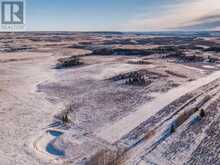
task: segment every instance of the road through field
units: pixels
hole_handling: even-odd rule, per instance
[[[132,130],[158,112],[163,108],[182,96],[212,82],[217,79],[220,78],[220,71],[217,71],[207,76],[194,81],[190,82],[179,87],[173,89],[164,94],[162,94],[155,98],[152,102],[148,103],[145,104],[139,107],[136,111],[124,118],[118,121],[111,125],[108,125],[97,132],[94,134],[99,137],[103,139],[112,144],[116,143],[118,141],[124,136],[126,135]]]

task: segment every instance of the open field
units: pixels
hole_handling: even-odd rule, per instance
[[[219,164],[219,130],[220,108],[219,104],[220,94],[220,38],[209,33],[198,33],[186,35],[158,34],[113,33],[109,32],[103,33],[94,33],[46,32],[44,33],[0,33],[0,131],[0,164],[8,165],[17,164],[21,165],[42,164],[87,164],[91,165],[124,164],[129,165],[156,164],[160,165],[167,164]]]

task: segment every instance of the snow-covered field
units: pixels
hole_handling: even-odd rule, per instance
[[[0,110],[0,127],[1,133],[0,138],[1,164],[7,165],[18,164],[40,164],[47,163],[49,159],[47,158],[41,160],[40,154],[34,152],[33,147],[34,147],[32,142],[37,138],[42,130],[49,124],[52,117],[60,108],[60,104],[53,104],[45,99],[45,94],[36,92],[36,85],[45,81],[54,81],[54,75],[53,70],[50,69],[50,64],[54,62],[54,58],[51,53],[23,53],[23,56],[28,56],[32,60],[19,61],[19,55],[15,53],[8,55],[8,59],[17,59],[18,61],[14,62],[1,63],[0,68],[1,77],[0,78],[0,103],[1,101]],[[0,58],[5,58],[6,54],[1,54]]]
[[[123,136],[127,135],[130,131],[134,129],[142,123],[157,113],[166,106],[167,106],[174,101],[182,96],[195,90],[214,81],[215,80],[220,78],[220,71],[217,71],[210,75],[195,81],[190,82],[172,90],[164,94],[162,94],[156,98],[151,102],[140,106],[137,110],[137,111],[122,119],[112,125],[104,127],[101,131],[97,133],[97,136],[102,138],[109,142],[109,143],[113,144],[120,140]]]
[[[219,99],[220,93],[219,84],[220,74],[218,64],[206,63],[175,63],[174,59],[169,60],[157,58],[147,58],[139,56],[105,55],[90,54],[93,47],[110,42],[114,46],[114,38],[108,39],[104,37],[73,35],[60,35],[61,41],[51,41],[50,35],[40,35],[40,39],[32,34],[23,40],[19,40],[18,43],[3,44],[0,55],[0,165],[34,165],[49,164],[53,165],[66,164],[92,164],[105,165],[113,160],[119,159],[116,164],[191,164],[207,164],[212,157],[212,164],[219,164],[217,159],[219,130]],[[78,56],[84,64],[70,68],[54,69],[58,59],[71,56]],[[135,49],[136,45],[116,45],[115,48]],[[161,45],[154,46],[144,44],[136,47],[139,49],[157,48]],[[68,109],[68,123],[62,122],[62,117]],[[202,107],[205,111],[205,117],[201,118],[200,111]],[[128,40],[129,36],[124,36],[120,39]],[[131,39],[140,39],[142,38],[137,36]],[[87,43],[91,38],[91,43]],[[211,157],[206,158],[201,156]]]

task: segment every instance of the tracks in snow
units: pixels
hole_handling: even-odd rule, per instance
[[[192,111],[193,109],[194,107],[205,108],[206,107],[219,95],[220,89],[218,82],[203,91],[202,91],[186,102],[180,107],[175,110],[172,114],[165,118],[153,128],[145,133],[144,135],[139,142],[138,142],[133,146],[119,159],[117,163],[120,164],[139,164],[143,163],[141,159],[142,156],[146,155],[152,151],[172,134],[170,131],[170,127],[180,119],[181,119],[181,123],[180,121],[178,125],[176,125],[175,129],[177,129],[184,123],[193,115],[198,112],[196,111]],[[188,115],[189,116],[184,116],[184,112],[185,114],[190,111],[193,112]],[[168,162],[167,162],[167,164],[173,164]]]

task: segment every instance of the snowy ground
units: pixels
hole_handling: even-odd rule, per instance
[[[0,139],[0,148],[1,156],[0,154],[1,164],[5,165],[20,164],[55,164],[52,159],[40,155],[42,154],[34,151],[34,142],[40,135],[40,133],[44,131],[48,124],[50,124],[54,114],[62,108],[62,104],[53,104],[45,99],[45,94],[37,92],[37,84],[42,83],[40,82],[54,81],[54,72],[51,68],[51,64],[55,63],[55,59],[51,53],[24,53],[21,55],[29,58],[25,60],[16,53],[11,54],[7,54],[7,59],[16,59],[16,61],[1,63],[0,68],[1,77],[0,78],[0,87],[1,85],[0,94],[0,128],[1,132]],[[5,59],[6,54],[1,54],[0,58]]]
[[[219,78],[220,78],[220,72],[216,72],[212,74],[203,78],[196,80],[198,81],[193,81],[183,85],[168,92],[164,94],[162,94],[156,98],[151,102],[144,105],[143,105],[137,109],[137,111],[117,122],[113,125],[105,127],[99,132],[98,131],[97,136],[102,138],[109,142],[109,143],[113,144],[118,141],[124,136],[128,134],[130,131],[134,129],[142,123],[157,113],[162,109],[177,99],[185,95],[186,94],[191,92],[201,87],[210,83]]]
[[[114,122],[134,111],[137,106],[152,99],[151,95],[139,87],[122,85],[106,80],[115,75],[145,68],[155,70],[156,65],[148,65],[144,66],[127,64],[127,58],[117,57],[109,57],[101,59],[98,57],[83,57],[88,61],[93,60],[93,64],[79,68],[56,71],[53,67],[59,57],[55,56],[51,53],[23,53],[20,55],[16,53],[10,53],[6,58],[5,54],[0,55],[2,61],[0,66],[1,78],[0,82],[1,84],[0,96],[1,104],[0,111],[1,109],[1,142],[0,146],[1,154],[1,160],[5,165],[10,164],[28,164],[59,163],[63,158],[46,152],[47,143],[54,139],[46,133],[48,130],[48,125],[52,123],[53,118],[55,114],[64,109],[63,105],[68,103],[75,104],[76,111],[73,115],[75,125],[70,129],[73,131],[81,130],[92,133],[99,128],[103,127],[105,124]],[[153,91],[157,84],[153,84],[150,88]],[[47,92],[47,96],[42,91]],[[146,91],[150,89],[145,87]]]
[[[207,163],[212,160],[212,164],[218,164],[218,145],[219,131],[213,132],[213,130],[219,130],[219,81],[220,75],[218,63],[214,65],[207,63],[177,63],[162,59],[148,59],[137,56],[116,56],[112,55],[106,56],[93,55],[85,56],[91,51],[73,48],[82,41],[82,46],[114,41],[112,38],[81,35],[60,35],[60,40],[49,35],[39,34],[20,39],[10,34],[2,45],[0,57],[0,164],[10,165],[73,164],[77,162],[85,164],[87,160],[95,163],[98,159],[102,163],[102,151],[107,149],[109,155],[105,158],[110,160],[118,157],[117,153],[122,154],[117,164],[164,164],[198,164]],[[79,55],[84,65],[66,69],[54,69],[57,59],[74,55]],[[198,122],[198,112],[182,119],[183,113],[191,110],[207,97],[211,98],[200,107],[205,109],[207,116]],[[127,84],[124,75],[131,75],[131,73],[141,74],[149,83],[142,85],[135,85]],[[56,116],[61,113],[69,106],[73,108],[68,117],[71,122],[65,125],[57,121]],[[169,134],[169,126],[179,118],[181,121],[173,134]],[[17,47],[28,47],[27,51],[16,50]],[[152,47],[150,45],[140,45],[139,49]],[[124,45],[123,48],[135,48],[135,45]],[[136,62],[145,60],[141,65]],[[13,40],[19,42],[14,44]]]

